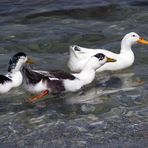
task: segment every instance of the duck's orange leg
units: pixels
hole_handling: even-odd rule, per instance
[[[143,85],[145,83],[144,80],[137,80],[137,82],[139,85]]]
[[[43,97],[49,94],[49,92],[50,91],[46,90],[44,91],[38,95],[35,96],[28,99],[27,100],[28,103],[35,103],[37,101],[42,100]]]

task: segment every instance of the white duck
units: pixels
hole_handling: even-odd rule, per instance
[[[85,64],[86,64],[89,57],[93,55],[98,53],[102,53],[111,58],[116,59],[116,62],[112,63],[107,63],[98,69],[97,68],[97,72],[105,71],[107,70],[112,71],[121,70],[129,67],[133,64],[134,60],[135,59],[134,54],[131,48],[132,46],[133,45],[137,43],[148,44],[148,41],[147,41],[140,37],[137,33],[132,32],[125,35],[121,42],[121,49],[119,54],[108,51],[104,49],[92,49],[81,47],[76,45],[70,46],[70,54],[68,64],[69,69],[73,72],[80,72],[83,68]]]
[[[12,88],[20,86],[22,83],[23,77],[21,71],[20,71],[23,64],[27,62],[27,63],[31,63],[31,60],[27,58],[26,54],[22,53],[24,52],[20,52],[16,54],[15,54],[9,62],[8,73],[5,75],[0,75],[0,93],[5,93],[12,89]]]
[[[85,65],[83,69],[80,73],[75,74],[71,74],[63,71],[46,71],[34,70],[27,66],[23,66],[22,72],[24,77],[24,85],[27,91],[31,92],[32,93],[38,93],[40,94],[29,99],[28,98],[28,102],[33,103],[40,99],[49,94],[56,94],[62,92],[69,91],[74,92],[80,89],[84,86],[91,83],[94,80],[95,76],[96,69],[97,69],[103,65],[108,62],[115,62],[116,60],[110,58],[105,56],[104,54],[97,53],[97,54],[92,56],[88,58],[88,60]]]

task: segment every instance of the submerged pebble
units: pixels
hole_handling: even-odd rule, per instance
[[[89,104],[85,104],[81,106],[81,110],[85,113],[90,113],[95,111],[95,106]]]

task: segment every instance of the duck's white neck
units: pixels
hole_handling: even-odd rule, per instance
[[[20,86],[23,80],[23,77],[21,72],[19,71],[15,71],[17,72],[8,72],[8,74],[6,76],[10,78],[12,81],[13,87],[17,87]]]
[[[132,47],[131,49],[132,45],[131,42],[130,42],[127,40],[123,39],[121,42],[121,48],[120,53],[131,52],[132,51]]]
[[[86,85],[90,83],[94,80],[95,76],[95,70],[92,69],[90,70],[85,69],[78,74],[72,74],[79,79],[81,81],[82,85]]]

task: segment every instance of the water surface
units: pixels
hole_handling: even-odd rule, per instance
[[[148,46],[144,45],[135,45],[133,48],[136,58],[134,65],[128,69],[117,72],[106,72],[98,74],[95,81],[90,85],[76,93],[69,93],[56,96],[48,96],[44,100],[33,105],[25,104],[25,100],[30,96],[22,87],[11,90],[8,94],[0,95],[0,147],[92,147],[124,147],[147,147],[148,129],[147,125],[148,119]],[[112,51],[119,52],[120,48],[120,41],[125,34],[134,31],[148,40],[148,2],[143,0],[127,0],[123,1],[93,0],[70,1],[66,0],[38,0],[34,1],[26,0],[13,0],[13,2],[9,0],[0,0],[0,7],[0,73],[6,73],[9,58],[18,51],[22,51],[37,61],[33,68],[48,70],[46,69],[62,69],[68,71],[66,64],[68,59],[69,49],[69,45],[73,44],[77,44],[81,46],[95,48],[104,48]],[[143,81],[145,83],[138,83]]]

